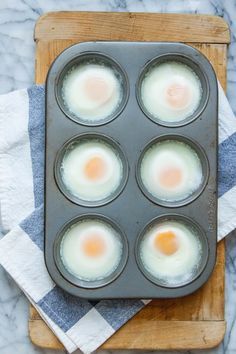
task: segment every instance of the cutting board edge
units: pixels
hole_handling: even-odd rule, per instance
[[[182,31],[182,37],[181,42],[198,43],[196,42],[207,43],[217,43],[230,44],[230,29],[228,24],[222,17],[218,16],[203,14],[187,14],[165,13],[131,12],[109,12],[109,16],[113,17],[113,22],[119,17],[124,17],[132,18],[133,22],[138,26],[142,25],[142,30],[146,29],[144,20],[147,16],[160,17],[161,20],[164,14],[168,20],[166,23],[163,23],[165,32],[168,32],[169,41],[174,41],[175,37],[175,32],[176,30],[179,37],[179,26],[183,27],[183,15],[186,20],[186,26],[185,31]],[[62,20],[67,17],[68,13],[72,17],[76,17],[80,16],[81,20],[87,16],[93,15],[95,11],[53,11],[41,15],[36,22],[34,30],[34,39],[37,43],[38,40],[46,40],[54,38],[68,39],[68,33],[65,25],[62,33],[59,26],[57,26],[59,16]],[[103,31],[107,31],[107,25],[113,23],[104,21],[103,24]],[[189,33],[192,26],[194,27],[196,34],[196,38]],[[107,12],[95,12],[100,16],[106,18]],[[78,37],[78,32],[76,31],[69,35],[73,38]],[[163,31],[163,28],[155,27],[155,34],[159,31]],[[175,19],[174,24],[170,20]],[[166,41],[166,39],[162,39],[161,41]],[[153,26],[155,26],[155,22],[153,22]],[[212,30],[214,24],[214,32]],[[208,24],[209,22],[209,26],[205,26]],[[150,42],[153,39],[149,39]]]
[[[167,344],[166,340],[161,339],[156,341],[155,345],[143,346],[134,339],[133,344],[125,347],[125,350],[186,350],[209,349],[217,347],[222,341],[224,337],[226,329],[226,320],[221,320],[217,321],[213,320],[214,321],[158,321],[158,330],[160,337],[164,331],[165,333],[167,326],[171,332],[172,329],[179,324],[181,324],[182,330],[182,339],[184,338],[186,329],[191,325],[193,336],[187,340],[191,341],[191,345],[185,346],[181,343],[176,342],[181,334],[178,330],[175,336],[171,335],[171,339]],[[40,320],[29,320],[29,335],[33,344],[40,348],[51,349],[64,349],[63,344],[52,334],[54,333],[48,331],[48,326]],[[124,350],[123,346],[124,344],[117,345],[117,342],[113,343],[111,338],[98,348],[100,349],[107,350]],[[35,336],[35,331],[41,330],[42,337]],[[38,327],[35,326],[35,321],[38,321]],[[210,338],[207,337],[210,331]]]

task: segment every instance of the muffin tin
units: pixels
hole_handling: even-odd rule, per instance
[[[204,284],[210,275],[214,267],[216,256],[217,230],[217,191],[218,97],[216,76],[209,62],[202,54],[192,47],[178,43],[106,42],[87,42],[72,46],[59,55],[50,68],[46,86],[46,152],[45,175],[45,259],[47,268],[53,280],[62,288],[73,295],[89,299],[134,298],[170,298],[182,296],[192,293]],[[154,222],[168,219],[180,220],[198,230],[203,248],[202,261],[196,274],[190,282],[175,286],[165,285],[149,276],[141,264],[139,254],[139,244],[143,234]],[[86,139],[92,137],[100,138],[112,144],[119,154],[124,164],[124,174],[120,188],[111,197],[99,202],[84,202],[73,196],[64,188],[60,174],[60,164],[64,150],[79,139]],[[60,242],[64,231],[75,222],[84,218],[99,218],[111,224],[116,230],[120,230],[124,250],[121,264],[112,276],[104,281],[98,281],[94,284],[80,281],[65,269],[60,258]],[[191,196],[180,202],[168,203],[153,198],[145,189],[139,176],[140,159],[152,142],[162,141],[166,139],[173,139],[189,143],[198,152],[203,168],[204,181],[200,188]],[[155,120],[144,108],[140,94],[141,79],[153,64],[167,60],[179,61],[190,66],[200,78],[203,90],[201,102],[195,113],[183,121],[174,123]],[[80,62],[104,62],[112,67],[121,78],[123,90],[122,100],[114,114],[98,122],[86,122],[73,115],[65,106],[61,92],[63,77],[71,68]]]

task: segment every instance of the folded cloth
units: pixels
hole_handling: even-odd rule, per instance
[[[55,285],[49,276],[45,267],[43,251],[44,246],[43,223],[44,145],[44,86],[34,86],[26,90],[21,90],[0,96],[0,192],[2,225],[7,233],[0,241],[0,263],[13,278],[69,352],[75,351],[78,347],[85,353],[90,353],[96,349],[125,323],[149,302],[145,300],[113,300],[89,301],[79,299],[68,294]],[[218,240],[220,240],[236,227],[236,120],[221,87],[219,85],[219,167]]]

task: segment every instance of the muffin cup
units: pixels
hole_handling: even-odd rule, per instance
[[[163,135],[150,141],[144,148],[139,158],[136,169],[136,178],[139,186],[143,194],[150,200],[156,204],[166,207],[173,208],[180,207],[188,204],[192,202],[201,195],[205,188],[208,181],[209,175],[209,165],[207,157],[203,149],[197,142],[182,135],[176,134],[172,134],[168,135]],[[192,148],[197,154],[200,160],[202,166],[203,178],[202,182],[199,188],[190,195],[183,199],[175,201],[169,201],[162,199],[156,197],[149,192],[145,186],[142,180],[141,175],[141,164],[146,152],[154,145],[161,142],[167,141],[170,140],[184,143]]]
[[[100,53],[96,52],[87,52],[79,55],[75,57],[71,60],[67,62],[56,78],[55,87],[55,94],[58,104],[60,108],[67,117],[76,122],[82,125],[89,126],[97,126],[105,124],[111,121],[120,115],[126,104],[128,99],[129,93],[129,88],[128,79],[127,75],[121,67],[115,60],[110,57]],[[66,104],[63,97],[63,81],[67,74],[74,68],[80,65],[87,64],[91,64],[99,64],[103,66],[107,66],[108,68],[112,69],[115,75],[121,83],[122,93],[122,97],[115,110],[108,116],[100,119],[92,120],[86,119],[78,116],[72,112]]]
[[[135,255],[137,264],[140,270],[144,275],[148,279],[155,284],[162,287],[169,288],[179,288],[190,284],[200,276],[204,270],[208,261],[209,251],[209,246],[206,235],[198,223],[197,223],[192,219],[188,217],[178,214],[166,214],[160,216],[153,219],[147,224],[139,235],[136,242],[135,249]],[[177,284],[173,284],[166,282],[162,279],[160,279],[149,272],[144,265],[141,259],[140,252],[140,245],[147,232],[156,225],[166,221],[177,221],[182,223],[188,227],[194,230],[198,236],[198,240],[200,241],[202,250],[201,259],[190,280],[181,282]]]
[[[136,86],[136,97],[139,105],[144,114],[155,123],[167,127],[180,127],[190,123],[196,119],[201,115],[205,108],[207,104],[209,97],[209,85],[208,80],[203,67],[201,67],[191,58],[182,54],[172,53],[158,56],[153,59],[146,64],[140,74]],[[141,90],[143,80],[150,70],[159,65],[168,62],[177,62],[186,65],[193,70],[198,77],[201,83],[202,89],[202,94],[200,102],[198,107],[191,115],[180,121],[172,122],[162,120],[150,113],[146,107],[142,99]]]
[[[77,204],[82,206],[93,207],[104,205],[110,202],[119,196],[119,195],[124,189],[128,179],[128,175],[129,171],[128,161],[124,153],[119,145],[114,140],[107,136],[102,134],[92,133],[85,133],[73,137],[66,142],[58,152],[56,158],[54,166],[54,175],[58,186],[61,192],[71,201]],[[102,141],[113,149],[118,155],[121,161],[123,167],[122,172],[122,178],[119,185],[116,190],[112,192],[109,196],[100,200],[94,201],[90,201],[82,199],[72,193],[66,186],[63,181],[61,171],[61,167],[64,155],[68,150],[73,149],[73,145],[80,143],[89,141],[94,139],[97,141]]]
[[[95,288],[99,288],[104,286],[114,281],[122,272],[127,262],[128,254],[128,244],[127,239],[125,235],[117,224],[109,218],[98,214],[85,214],[77,217],[71,220],[64,225],[58,233],[55,239],[54,244],[54,259],[57,267],[62,276],[71,283],[79,287],[90,289]],[[63,263],[61,256],[61,243],[66,231],[79,222],[84,220],[98,220],[105,223],[110,225],[117,233],[119,235],[122,246],[122,255],[119,263],[116,269],[109,275],[101,279],[97,280],[90,281],[82,280],[77,277],[68,271]]]

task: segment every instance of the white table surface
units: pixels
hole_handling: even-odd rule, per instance
[[[33,33],[35,22],[39,16],[48,11],[66,10],[97,11],[132,11],[190,13],[202,13],[222,16],[231,26],[232,42],[229,49],[228,62],[228,87],[227,94],[233,109],[236,113],[236,0],[126,0],[27,0],[0,0],[0,93],[4,93],[31,85],[34,80],[34,48]],[[44,354],[55,353],[55,351],[43,350],[33,346],[28,337],[28,301],[15,284],[13,280],[0,267],[0,354],[31,354],[35,353]],[[236,233],[228,236],[227,241],[226,295],[226,308],[227,330],[224,342],[216,349],[205,351],[192,351],[187,353],[200,354],[204,353],[229,354],[236,354],[236,237]],[[57,350],[57,354],[65,353]],[[124,354],[129,354],[125,350]]]

